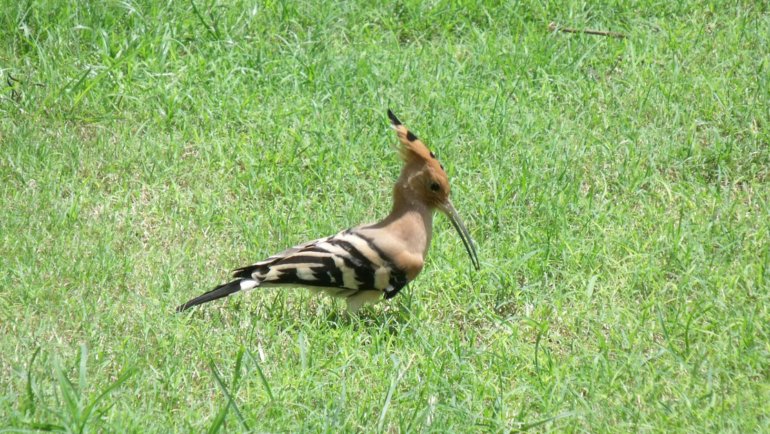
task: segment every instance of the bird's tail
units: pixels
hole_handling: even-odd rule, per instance
[[[213,289],[177,307],[177,312],[181,312],[191,307],[222,298],[233,294],[243,290],[251,289],[259,285],[259,282],[253,279],[243,278],[239,278],[230,282],[220,285]]]

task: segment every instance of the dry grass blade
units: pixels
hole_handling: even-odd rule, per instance
[[[548,27],[549,31],[553,32],[558,31],[566,33],[581,33],[586,34],[603,36],[617,38],[622,39],[626,37],[626,35],[621,33],[609,31],[594,30],[590,29],[578,29],[566,27],[560,27],[556,22],[551,22]]]

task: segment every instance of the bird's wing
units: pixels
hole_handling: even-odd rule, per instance
[[[262,261],[235,271],[234,277],[254,280],[259,282],[259,286],[305,286],[329,289],[336,295],[350,296],[360,291],[373,290],[384,292],[387,299],[395,296],[408,282],[405,272],[394,265],[393,261],[369,238],[359,233],[353,228],[331,236],[293,247]]]
[[[304,249],[311,248],[316,244],[328,240],[331,236],[314,240],[297,245],[275,254],[263,260],[250,265],[238,268],[232,271],[233,278],[251,278],[251,274],[255,271],[268,266],[279,260],[301,251]]]

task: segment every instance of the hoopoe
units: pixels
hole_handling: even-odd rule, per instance
[[[232,280],[179,306],[176,311],[182,311],[194,306],[257,287],[307,287],[315,292],[346,299],[348,312],[355,312],[366,304],[394,297],[421,272],[432,237],[432,226],[434,209],[446,214],[457,231],[474,266],[478,270],[480,266],[472,239],[450,200],[450,186],[444,169],[431,151],[388,110],[388,116],[401,144],[400,153],[404,166],[393,190],[393,203],[391,213],[378,223],[351,228],[330,236],[295,246],[259,262],[234,270]]]

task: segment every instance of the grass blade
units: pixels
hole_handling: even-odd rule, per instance
[[[88,350],[86,344],[81,344],[80,348],[79,363],[79,367],[78,388],[81,394],[85,391],[87,383],[87,366]]]
[[[34,363],[42,348],[37,347],[33,353],[28,364],[26,375],[26,396],[24,401],[20,406],[23,413],[29,415],[34,414],[35,410],[35,397],[33,388],[32,383],[32,375],[31,371]]]
[[[213,361],[214,360],[209,360],[209,366],[218,385],[227,399],[228,401],[228,407],[231,406],[241,424],[245,429],[250,430],[249,426],[246,422],[238,407],[220,376]],[[235,388],[235,384],[239,376],[240,366],[243,354],[243,350],[242,348],[236,360],[236,372],[234,375],[233,387]]]
[[[93,400],[87,405],[83,412],[82,416],[81,433],[83,430],[94,409],[104,398],[128,380],[134,373],[136,369],[130,367],[123,370],[116,380],[106,388]]]
[[[275,399],[267,379],[258,361],[251,351],[248,351],[248,354],[254,363],[260,377],[262,383],[265,388],[268,395],[271,401],[274,401]]]

